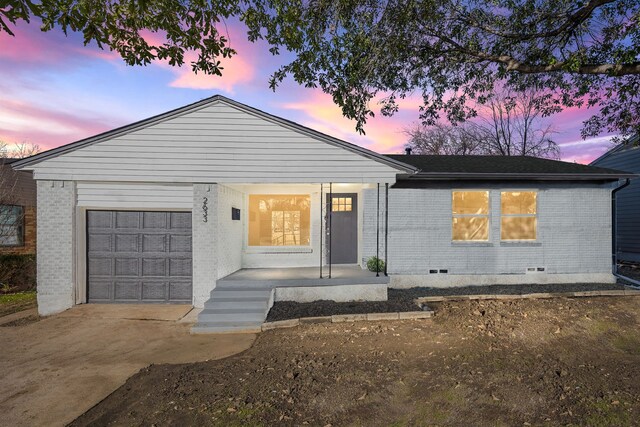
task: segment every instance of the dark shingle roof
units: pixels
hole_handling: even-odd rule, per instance
[[[458,179],[462,178],[475,179],[554,179],[558,180],[571,179],[599,179],[612,180],[636,177],[632,173],[574,163],[524,156],[436,155],[386,155],[392,159],[406,163],[421,169],[417,176],[421,178],[448,179]]]

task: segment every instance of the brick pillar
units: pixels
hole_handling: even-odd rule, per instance
[[[74,302],[74,230],[75,186],[72,181],[39,181],[37,183],[37,239],[38,243],[37,256],[37,292],[38,308],[40,315],[49,315],[63,311],[73,306]]]
[[[217,270],[218,258],[215,232],[217,228],[218,216],[218,184],[194,184],[193,191],[192,227],[193,237],[192,247],[193,255],[193,305],[199,308],[203,307],[205,301],[209,299],[210,293],[215,287],[217,276]]]

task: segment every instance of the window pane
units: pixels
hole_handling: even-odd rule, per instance
[[[0,225],[13,225],[19,223],[19,219],[21,218],[22,210],[22,206],[6,205],[0,205]]]
[[[12,226],[4,226],[0,225],[0,246],[16,246],[21,244],[21,240],[18,227]]]
[[[0,205],[0,246],[17,246],[22,245],[22,233],[23,211],[21,206],[7,205]]]
[[[489,210],[489,195],[488,191],[454,191],[452,194],[452,204],[453,214],[461,214],[484,215],[488,214]]]
[[[524,191],[520,192],[501,192],[501,206],[502,214],[536,214],[536,206],[537,192],[533,191]]]
[[[249,246],[301,246],[310,244],[310,195],[249,195]]]
[[[489,237],[489,217],[457,217],[453,219],[453,241],[487,241]]]
[[[501,240],[536,240],[537,236],[537,224],[536,217],[513,217],[503,216],[501,222]]]

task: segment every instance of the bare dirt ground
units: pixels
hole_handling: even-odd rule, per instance
[[[5,323],[0,329],[0,426],[64,426],[105,398],[141,369],[155,363],[182,363],[202,361],[229,356],[251,347],[254,336],[250,334],[230,334],[211,337],[189,334],[190,324],[179,322],[192,307],[173,305],[97,305],[85,304],[29,324],[14,322],[14,326]]]
[[[595,298],[497,301],[471,301],[434,304],[435,318],[428,320],[319,324],[263,332],[250,350],[223,360],[181,365],[157,365],[141,370],[105,400],[76,420],[72,425],[273,425],[365,425],[638,425],[640,420],[640,297]]]

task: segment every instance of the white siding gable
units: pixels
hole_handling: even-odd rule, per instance
[[[25,169],[33,169],[35,179],[58,180],[185,183],[209,182],[232,183],[304,183],[337,182],[354,183],[377,182],[395,182],[395,175],[404,171],[389,165],[306,134],[294,128],[255,114],[219,100],[215,100],[200,107],[143,127],[45,159]]]

